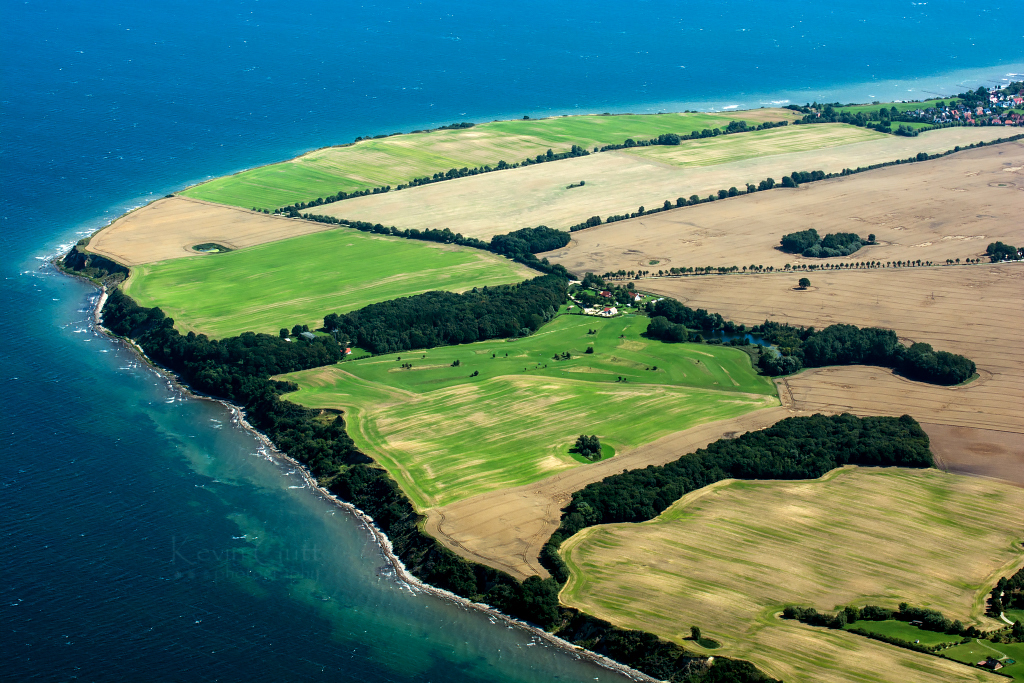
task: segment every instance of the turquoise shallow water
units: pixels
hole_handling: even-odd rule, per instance
[[[93,289],[43,267],[43,257],[136,205],[192,182],[364,135],[459,121],[579,111],[653,111],[670,108],[754,106],[787,100],[907,98],[982,84],[1024,70],[1024,5],[989,2],[774,4],[735,1],[706,3],[522,3],[495,8],[469,3],[290,3],[261,1],[144,3],[4,2],[0,24],[0,241],[4,253],[0,324],[3,447],[0,451],[0,663],[4,678],[19,680],[610,680],[613,674],[575,660],[479,614],[410,591],[378,571],[385,563],[372,539],[356,521],[306,488],[290,467],[267,458],[255,437],[236,427],[221,405],[184,398],[120,346],[91,332],[87,320]]]

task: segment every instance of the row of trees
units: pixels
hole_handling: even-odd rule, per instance
[[[569,151],[557,153],[550,149],[545,153],[510,164],[501,159],[495,166],[486,165],[478,167],[451,168],[447,171],[440,171],[428,176],[416,177],[398,185],[394,190],[399,190],[498,171],[582,156],[591,154],[583,146],[573,145]],[[304,210],[352,198],[389,192],[393,189],[389,184],[368,189],[339,192],[335,194],[317,198],[306,202],[299,202],[275,209],[273,213],[294,217]],[[454,127],[472,127],[453,124],[441,128],[446,129]]]
[[[546,258],[539,260],[533,254],[566,246],[571,238],[568,232],[553,229],[543,225],[532,228],[525,228],[501,235],[496,235],[488,242],[472,237],[466,237],[449,229],[404,229],[361,221],[348,220],[326,215],[303,213],[300,217],[305,220],[349,227],[360,231],[405,238],[478,248],[505,256],[534,269],[547,274],[553,273],[566,277],[571,276],[561,264],[551,264]]]
[[[528,335],[552,318],[567,298],[567,279],[558,275],[544,275],[518,284],[478,288],[460,294],[436,291],[374,304],[345,314],[331,314],[325,317],[325,329],[338,339],[379,354],[485,340]]]
[[[964,356],[935,350],[927,343],[915,343],[908,347],[899,342],[894,331],[880,328],[859,328],[853,325],[839,324],[829,326],[819,331],[766,320],[762,325],[752,328],[752,333],[759,334],[777,348],[779,354],[761,354],[758,367],[769,376],[789,374],[803,367],[820,367],[838,365],[865,364],[891,368],[912,379],[942,385],[954,385],[964,382],[976,373],[976,364]]]
[[[936,159],[963,150],[1010,141],[1024,139],[1023,133],[987,142],[980,142],[962,147],[958,146],[944,153],[932,154],[921,152],[914,156],[889,162],[877,163],[865,167],[845,168],[840,173],[825,173],[821,171],[814,171],[805,176],[805,172],[796,172],[790,175],[790,187],[794,187],[800,183],[845,176],[885,167]],[[679,196],[674,205],[666,199],[662,207],[654,209],[645,209],[642,205],[638,211],[608,217],[603,222],[615,222],[675,208],[705,203],[734,196],[772,189],[778,185],[773,178],[766,178],[757,185],[747,184],[745,192],[734,187],[727,190],[721,190],[705,198],[693,195],[688,199]],[[602,221],[598,215],[570,227],[571,232],[601,225]],[[811,180],[802,180],[807,176]]]
[[[914,419],[908,416],[860,418],[846,413],[833,416],[818,415],[787,418],[766,429],[746,433],[735,439],[722,439],[668,464],[614,474],[573,493],[572,500],[563,511],[560,526],[542,550],[541,562],[560,583],[568,580],[568,570],[557,551],[563,541],[584,528],[598,524],[645,521],[655,517],[684,495],[726,478],[747,479],[814,479],[837,467],[849,464],[868,466],[931,467],[933,463],[928,437]]]
[[[750,127],[744,120],[733,120],[724,128],[704,129],[700,131],[694,130],[688,134],[666,133],[654,138],[643,140],[626,139],[622,144],[611,144],[600,147],[601,152],[647,146],[664,145],[675,146],[686,140],[695,140],[751,131],[755,131],[787,126],[788,121],[766,122]]]
[[[997,618],[1006,609],[1024,609],[1024,567],[1011,576],[1000,578],[996,585],[990,593],[986,610],[989,615]]]

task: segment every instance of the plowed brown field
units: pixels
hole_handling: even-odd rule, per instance
[[[1024,140],[970,150],[928,162],[894,166],[859,174],[705,204],[606,225],[574,233],[574,243],[544,255],[577,273],[643,269],[656,271],[679,267],[764,265],[780,268],[787,264],[815,264],[848,262],[964,259],[982,254],[988,243],[999,240],[1017,245],[1024,236]],[[879,244],[863,248],[848,257],[820,259],[785,253],[777,249],[783,234],[814,228],[823,236],[831,232],[854,232],[864,237],[874,233]]]

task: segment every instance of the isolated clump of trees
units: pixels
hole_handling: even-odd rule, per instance
[[[597,435],[588,436],[584,434],[578,437],[573,447],[572,451],[591,461],[596,461],[601,459],[602,455],[601,445]]]
[[[992,263],[1008,260],[1019,260],[1023,257],[1017,247],[997,241],[988,245],[986,251],[986,255],[988,255]]]
[[[766,320],[762,325],[751,329],[752,333],[759,334],[777,348],[778,354],[761,353],[759,367],[766,374],[772,376],[792,373],[803,367],[860,364],[889,367],[914,380],[943,385],[954,385],[965,381],[976,373],[976,364],[964,356],[935,350],[928,343],[914,343],[908,347],[899,342],[894,331],[880,328],[859,328],[853,325],[841,324],[831,325],[817,332],[814,328],[802,328]]]
[[[874,242],[873,235],[865,239],[854,233],[830,233],[821,238],[815,228],[787,234],[780,239],[782,251],[789,253],[800,254],[806,257],[815,257],[822,258],[846,256],[855,252],[863,246]]]

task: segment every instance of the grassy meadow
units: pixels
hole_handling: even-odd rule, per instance
[[[496,255],[475,249],[367,234],[345,227],[223,253],[201,254],[191,257],[135,266],[123,290],[143,306],[158,306],[174,319],[179,330],[204,333],[215,339],[248,331],[275,333],[281,328],[300,324],[321,327],[325,314],[353,310],[369,304],[438,289],[461,291],[477,286],[513,283],[530,277],[536,273]]]
[[[957,661],[974,664],[991,656],[1004,662],[1004,667],[998,672],[1011,677],[1015,681],[1024,681],[1024,643],[1004,644],[998,644],[983,640],[976,639],[970,643],[956,646],[943,651],[944,655]],[[991,675],[989,679],[995,681],[1004,680]],[[1005,664],[1008,660],[1013,660],[1014,664]]]
[[[846,629],[860,629],[872,633],[900,639],[913,643],[918,642],[923,645],[928,646],[961,641],[960,636],[926,630],[902,621],[891,619],[884,621],[875,621],[861,620],[847,625]]]
[[[285,162],[264,166],[209,181],[180,192],[185,196],[247,208],[273,209],[299,201],[308,201],[317,197],[389,185],[394,186],[412,179],[455,168],[495,165],[501,160],[511,164],[544,153],[550,148],[557,152],[567,151],[575,144],[588,149],[609,144],[620,144],[627,138],[651,138],[663,133],[683,133],[728,125],[730,121],[739,119],[755,123],[799,118],[793,112],[775,109],[724,113],[670,113],[653,115],[569,116],[532,120],[499,121],[477,125],[470,129],[447,130],[399,135],[317,150]]]
[[[301,387],[287,399],[310,407],[346,410],[349,433],[359,446],[385,466],[420,509],[439,506],[484,492],[533,482],[570,467],[584,466],[568,452],[579,433],[597,434],[605,444],[620,453],[675,431],[778,404],[773,383],[755,374],[746,353],[735,349],[694,344],[667,344],[641,338],[649,319],[639,316],[604,319],[564,314],[528,338],[499,340],[370,358],[282,376]],[[570,360],[552,358],[569,352]]]
[[[564,543],[561,551],[573,574],[561,593],[562,601],[625,627],[647,630],[682,643],[692,623],[723,645],[715,654],[745,658],[786,681],[911,681],[927,667],[944,667],[942,660],[881,644],[862,637],[787,622],[775,616],[787,605],[811,606],[826,612],[848,604],[895,607],[901,601],[942,611],[948,618],[976,624],[983,612],[985,596],[997,578],[1012,571],[1023,559],[1019,510],[1024,508],[1024,490],[996,482],[926,470],[843,468],[814,481],[782,482],[726,481],[687,495],[656,519],[640,524],[605,525],[586,529]],[[958,680],[935,672],[931,680]]]

